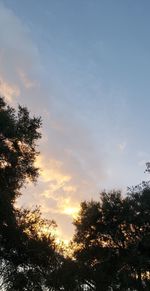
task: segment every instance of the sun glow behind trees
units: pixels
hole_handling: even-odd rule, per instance
[[[85,286],[89,286],[90,290],[98,290],[105,291],[111,288],[115,291],[118,285],[120,290],[149,290],[150,286],[149,270],[150,236],[150,184],[146,182],[129,190],[126,196],[122,196],[120,191],[101,192],[99,201],[82,202],[80,207],[71,201],[69,196],[59,198],[54,196],[55,192],[49,190],[44,194],[48,197],[52,196],[57,201],[58,211],[73,218],[75,228],[75,232],[72,242],[62,239],[62,234],[54,221],[43,218],[39,206],[31,209],[17,207],[15,203],[17,199],[21,194],[21,190],[27,181],[35,182],[38,175],[38,170],[35,160],[38,154],[36,147],[36,141],[40,136],[39,130],[40,124],[40,119],[30,118],[28,110],[19,106],[18,113],[7,105],[1,97],[0,102],[0,126],[1,130],[0,139],[1,146],[0,175],[0,186],[1,190],[0,201],[0,244],[1,250],[0,263],[0,272],[3,272],[3,285],[9,290],[22,291],[46,288],[56,291],[60,290],[69,291],[84,290]],[[47,170],[42,178],[53,182],[56,189],[61,184],[67,192],[74,188],[66,183],[70,181],[65,174],[58,170],[60,165],[53,163],[53,170]],[[149,163],[146,169],[149,173]],[[54,173],[54,164],[56,168]]]

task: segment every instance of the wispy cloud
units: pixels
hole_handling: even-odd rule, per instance
[[[20,95],[20,90],[18,86],[13,84],[11,84],[6,81],[1,77],[0,78],[0,94],[1,96],[6,98],[7,101],[11,103],[14,99]]]
[[[37,84],[36,79],[37,75],[40,70],[40,64],[39,55],[37,47],[33,42],[30,35],[30,31],[21,21],[14,13],[11,9],[6,8],[6,6],[0,1],[0,33],[1,37],[0,48],[0,87],[1,92],[0,93],[5,95],[10,100],[15,102],[16,96],[20,95],[20,101],[24,98],[27,89],[31,89]]]
[[[38,85],[37,81],[36,81],[29,79],[29,78],[25,72],[24,72],[20,69],[19,68],[18,72],[20,79],[26,89],[34,88],[34,87],[38,86]]]

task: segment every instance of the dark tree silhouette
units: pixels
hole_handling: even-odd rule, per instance
[[[82,203],[79,217],[74,223],[76,228],[75,232],[74,241],[77,245],[77,249],[74,254],[80,268],[80,274],[82,274],[83,281],[91,286],[91,290],[109,290],[110,286],[114,290],[149,290],[150,286],[150,279],[149,275],[150,267],[150,197],[150,189],[148,185],[144,185],[144,188],[140,186],[131,189],[126,197],[122,197],[120,192],[116,192],[102,193],[99,202],[92,201]]]
[[[36,157],[38,153],[36,149],[36,142],[41,136],[39,129],[41,125],[41,119],[35,117],[31,118],[28,111],[26,107],[19,106],[17,114],[14,108],[8,106],[5,102],[3,98],[0,98],[0,194],[0,214],[1,212],[0,221],[0,225],[9,225],[15,223],[13,220],[14,204],[15,200],[20,194],[20,190],[27,180],[36,181],[38,174],[38,169],[34,166],[34,162]]]
[[[34,164],[36,157],[38,153],[36,145],[37,140],[42,136],[39,131],[41,124],[41,118],[31,117],[27,108],[19,106],[17,111],[6,104],[3,98],[0,98],[0,264],[0,270],[2,277],[1,284],[4,285],[6,290],[41,290],[46,284],[47,277],[51,276],[58,267],[58,262],[60,265],[60,257],[56,250],[56,246],[53,236],[42,233],[42,227],[46,225],[50,230],[54,222],[49,222],[41,218],[40,210],[36,209],[33,211],[26,209],[16,209],[14,204],[19,195],[21,195],[21,188],[29,180],[35,182],[38,176],[38,170]]]

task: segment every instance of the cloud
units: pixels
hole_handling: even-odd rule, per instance
[[[45,208],[46,212],[51,210],[51,212],[56,213],[61,213],[65,215],[69,215],[73,218],[77,213],[79,209],[79,205],[78,198],[75,202],[74,196],[74,192],[75,194],[77,192],[77,188],[74,184],[73,186],[72,178],[71,176],[63,171],[63,166],[62,162],[57,160],[51,159],[49,159],[41,155],[37,158],[36,165],[36,166],[40,168],[40,181],[44,184],[46,181],[47,185],[48,186],[44,190],[40,195],[42,198],[47,200],[52,201],[52,199],[55,204],[55,207],[53,208],[49,206],[49,209]]]
[[[28,98],[30,104],[30,98],[27,97],[27,90],[32,89],[36,86],[38,86],[38,83],[36,79],[39,75],[41,67],[41,64],[38,49],[34,42],[32,40],[30,31],[26,25],[22,23],[12,10],[8,8],[0,1],[0,33],[1,37],[0,46],[0,93],[4,95],[8,99],[6,100],[16,103],[16,97],[19,97],[20,102]]]
[[[61,213],[67,215],[72,217],[70,218],[76,218],[78,214],[80,208],[79,203],[75,202],[77,203],[74,202],[74,204],[71,200],[71,197],[67,197],[67,198],[60,199],[58,203],[58,211]]]
[[[1,96],[6,98],[7,101],[11,103],[15,98],[19,96],[20,92],[19,87],[13,84],[10,84],[5,81],[4,80],[1,76],[0,79],[0,94]]]
[[[21,81],[22,81],[23,84],[26,89],[34,88],[34,87],[38,86],[38,85],[37,81],[30,80],[25,72],[24,72],[20,69],[18,69],[18,73]]]
[[[79,165],[75,165],[75,160],[68,160],[68,152],[67,150],[65,156],[60,159],[56,159],[54,152],[51,154],[47,152],[42,153],[37,159],[36,166],[40,167],[40,175],[37,186],[35,188],[31,185],[24,191],[24,195],[20,199],[19,203],[25,205],[32,207],[36,204],[41,205],[41,209],[45,217],[53,219],[58,223],[59,234],[61,234],[61,239],[69,239],[73,233],[73,227],[72,223],[73,219],[77,216],[80,208],[80,203],[82,200],[90,198],[93,190],[95,186],[93,181],[90,177],[88,182],[88,173],[84,172],[82,174],[82,169]],[[70,150],[69,153],[70,156]]]
[[[63,174],[61,170],[62,166],[62,162],[57,160],[52,159],[48,159],[48,157],[40,155],[37,159],[35,165],[40,168],[40,174],[41,179],[45,182],[50,182],[53,189],[53,190],[57,190],[60,188],[62,188],[65,184],[71,180],[71,176],[66,174]]]

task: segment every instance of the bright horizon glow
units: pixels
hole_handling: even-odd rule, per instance
[[[79,210],[79,208],[75,207],[68,207],[66,208],[65,208],[63,212],[65,213],[63,214],[66,214],[70,216],[75,219],[76,218],[77,218]]]

